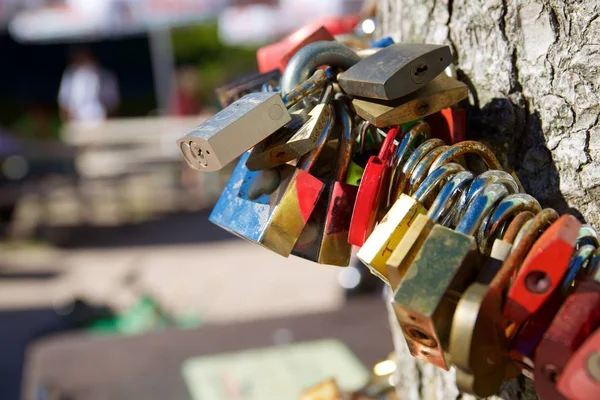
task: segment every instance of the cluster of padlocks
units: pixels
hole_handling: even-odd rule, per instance
[[[559,216],[554,209],[543,209],[533,196],[525,194],[515,174],[505,171],[493,153],[481,142],[455,140],[462,137],[459,110],[450,108],[468,96],[467,86],[444,73],[453,60],[448,46],[378,42],[374,48],[357,51],[335,40],[302,43],[282,70],[245,77],[218,91],[224,109],[177,142],[190,166],[200,171],[215,171],[238,159],[236,168],[209,218],[212,222],[242,238],[285,256],[295,255],[322,264],[348,266],[354,246],[361,247],[356,256],[394,291],[394,309],[412,355],[447,370],[454,365],[459,389],[483,397],[497,393],[502,383],[523,373],[533,379],[541,399],[600,399],[600,235],[570,215]]]

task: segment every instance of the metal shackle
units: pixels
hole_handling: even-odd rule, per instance
[[[325,86],[328,81],[327,74],[322,70],[317,70],[308,78],[290,90],[289,92],[282,96],[282,100],[288,109],[299,102],[304,98],[316,92]]]
[[[487,250],[491,248],[493,242],[499,235],[504,225],[519,213],[523,211],[529,211],[535,214],[539,213],[542,209],[538,201],[530,195],[523,193],[517,193],[506,196],[495,208],[490,215],[480,227],[478,231],[477,237],[481,252],[487,255]]]
[[[446,145],[443,140],[436,138],[431,138],[420,144],[401,167],[402,169],[402,174],[397,183],[396,190],[398,194],[402,193],[406,187],[411,174],[426,154],[438,147]]]
[[[590,244],[597,248],[600,248],[600,236],[598,232],[591,226],[585,223],[580,229],[577,239],[578,247],[585,244]]]
[[[456,231],[473,237],[481,225],[493,209],[504,197],[508,196],[509,192],[504,185],[495,183],[485,187],[483,191],[475,198],[456,227]]]
[[[437,189],[447,180],[455,174],[465,170],[464,167],[456,163],[449,163],[442,166],[427,177],[412,196],[418,201],[427,207],[427,200],[433,195],[437,193]]]
[[[417,165],[410,174],[408,181],[408,185],[406,189],[405,187],[405,192],[412,196],[427,176],[430,167],[438,156],[447,150],[450,146],[443,145],[438,147],[434,148],[430,151],[419,161]]]
[[[593,259],[593,255],[597,248],[593,245],[589,244],[584,244],[575,251],[570,261],[565,274],[559,287],[564,295],[568,295],[571,289],[583,272],[589,265],[589,264]]]
[[[460,197],[461,192],[465,190],[473,179],[475,175],[470,171],[462,171],[455,174],[442,188],[433,202],[427,214],[436,224],[444,214],[445,215],[452,207],[456,205],[457,197]]]
[[[494,183],[503,183],[511,195],[512,194],[519,193],[520,187],[512,175],[502,170],[496,169],[491,169],[480,174],[475,178],[466,192],[464,192],[459,201],[459,207],[455,208],[456,214],[447,217],[453,217],[453,223],[457,224],[464,214],[470,203],[476,195],[480,193],[487,185]]]
[[[325,65],[345,69],[349,68],[361,60],[356,53],[340,43],[336,41],[319,41],[307,45],[298,51],[290,60],[281,78],[281,94],[283,96],[308,79],[311,74],[319,67]]]
[[[335,181],[345,181],[347,173],[352,157],[356,131],[354,128],[353,118],[345,97],[334,100],[334,108],[339,120],[341,121],[342,128],[338,146],[338,154],[334,174],[333,176]]]
[[[436,159],[429,169],[429,173],[431,173],[443,164],[457,160],[461,156],[469,154],[477,155],[482,159],[489,169],[502,169],[502,166],[492,151],[482,143],[477,141],[463,141],[450,146],[450,148]]]

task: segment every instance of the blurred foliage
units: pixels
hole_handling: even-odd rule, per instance
[[[234,79],[240,75],[256,72],[256,47],[238,47],[226,46],[219,40],[217,22],[175,29],[172,32],[172,41],[177,65],[196,65],[202,81],[201,96],[205,104],[211,104],[216,106],[218,104],[214,91],[218,87]]]

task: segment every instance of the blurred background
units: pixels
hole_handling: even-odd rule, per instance
[[[260,247],[243,242],[208,222],[208,215],[232,169],[200,174],[186,167],[174,141],[220,109],[215,90],[241,75],[257,72],[256,50],[319,18],[344,18],[349,33],[355,27],[363,1],[353,0],[0,0],[0,399],[267,399],[260,388],[274,379],[288,382],[274,400],[333,375],[348,388],[363,385],[370,367],[393,350],[380,286],[356,263],[345,269],[312,264],[296,258],[284,259]]]

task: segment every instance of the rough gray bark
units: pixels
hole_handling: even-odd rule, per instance
[[[538,199],[544,207],[552,207],[562,213],[571,212],[600,228],[600,125],[599,121],[600,71],[600,3],[596,0],[527,0],[519,1],[497,0],[380,0],[381,34],[391,35],[396,41],[449,44],[454,52],[457,77],[470,87],[471,95],[468,108],[470,137],[490,144],[505,166],[514,169],[527,191]],[[458,392],[453,384],[454,372],[445,373],[410,358],[395,319],[391,316],[397,351],[403,362],[399,373],[401,381],[399,391],[403,399],[440,399],[457,398]],[[505,400],[532,397],[531,384],[525,378],[508,385],[501,395]]]

